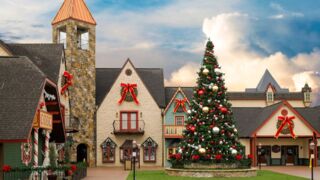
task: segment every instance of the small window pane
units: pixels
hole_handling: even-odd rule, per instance
[[[177,116],[175,117],[176,121],[176,125],[184,125],[184,117],[182,116]]]

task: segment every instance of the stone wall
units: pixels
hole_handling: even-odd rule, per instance
[[[64,29],[67,35],[65,54],[66,60],[66,70],[73,75],[73,85],[69,87],[70,113],[71,121],[77,121],[79,124],[79,132],[72,135],[73,137],[74,143],[71,149],[71,160],[76,162],[77,148],[78,144],[83,144],[87,145],[87,159],[90,166],[95,166],[95,134],[94,136],[95,128],[95,82],[95,55],[96,37],[95,26],[90,24],[70,19],[53,25],[53,43],[59,43],[59,29]],[[77,27],[88,30],[89,36],[89,50],[79,49],[77,43]]]

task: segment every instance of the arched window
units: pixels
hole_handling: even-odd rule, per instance
[[[146,162],[156,162],[156,152],[158,144],[150,137],[142,144],[143,148],[144,155],[143,155],[145,163]]]
[[[117,145],[116,145],[114,141],[113,141],[109,138],[108,138],[101,144],[102,152],[102,162],[105,163],[111,163],[115,162],[115,149]]]

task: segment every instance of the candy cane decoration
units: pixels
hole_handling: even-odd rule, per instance
[[[51,131],[50,130],[46,130],[45,133],[45,138],[44,153],[45,157],[44,158],[43,166],[48,166],[49,164],[49,143],[50,135]]]
[[[34,157],[33,167],[34,165],[34,167],[38,167],[38,136],[39,138],[38,131],[39,129],[38,128],[34,128],[34,155],[33,153]],[[39,179],[36,177],[38,177],[38,173],[36,171],[35,174],[35,179]]]

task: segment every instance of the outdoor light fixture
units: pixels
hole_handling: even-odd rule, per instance
[[[259,165],[259,170],[261,170],[261,155],[262,143],[259,143],[258,146],[258,159],[259,163],[258,161]]]
[[[313,140],[312,140],[309,145],[309,147],[311,151],[310,157],[310,161],[311,175],[311,180],[313,180],[313,168],[314,162],[313,164],[314,154],[315,144]]]

